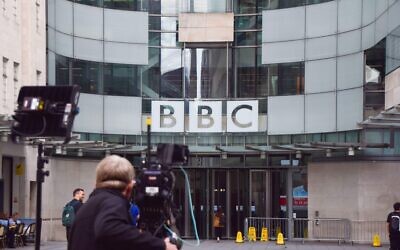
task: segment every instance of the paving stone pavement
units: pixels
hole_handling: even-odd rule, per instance
[[[251,243],[247,242],[238,244],[231,240],[224,240],[218,243],[212,240],[204,240],[206,241],[201,241],[200,246],[196,247],[185,244],[181,250],[197,250],[201,249],[214,250],[278,250],[333,250],[365,250],[369,249],[382,250],[386,250],[390,248],[386,245],[381,246],[383,247],[378,248],[365,244],[353,244],[345,243],[339,244],[335,243],[305,242],[304,244],[301,242],[288,242],[284,245],[276,245],[274,241],[266,242],[255,242]],[[40,249],[43,250],[67,250],[67,243],[64,241],[50,241],[48,242],[42,242]],[[34,245],[30,244],[29,246],[23,247],[17,249],[34,249]],[[194,244],[194,241],[190,241],[188,242]]]

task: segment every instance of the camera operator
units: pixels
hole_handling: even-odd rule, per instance
[[[144,249],[177,250],[176,246],[170,243],[169,238],[161,239],[153,236],[147,232],[140,232],[137,228],[133,227],[129,211],[129,202],[134,184],[134,171],[133,167],[128,160],[116,155],[112,155],[103,159],[96,167],[96,188],[92,193],[86,203],[82,206],[77,214],[71,229],[71,239],[68,250],[109,250],[116,249],[120,250],[127,249]]]

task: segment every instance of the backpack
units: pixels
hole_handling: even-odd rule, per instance
[[[390,221],[390,225],[391,231],[395,231],[399,232],[400,230],[400,216],[398,215],[393,214],[392,216],[391,214]]]
[[[67,203],[63,209],[62,218],[62,225],[64,226],[69,227],[71,226],[73,221],[75,217],[75,210],[71,203]]]

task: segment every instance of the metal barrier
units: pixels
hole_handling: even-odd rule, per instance
[[[297,240],[316,240],[321,241],[323,240],[338,241],[339,243],[351,240],[351,223],[348,219],[325,218],[315,219],[299,218],[295,218],[291,220],[287,218],[270,218],[250,217],[245,219],[245,235],[247,235],[247,229],[250,227],[256,227],[257,238],[260,238],[262,228],[265,227],[268,229],[268,238],[274,240],[279,232],[283,233],[284,237],[287,238]]]
[[[374,235],[378,235],[380,237],[381,243],[388,243],[389,239],[387,229],[387,222],[385,221],[352,221],[351,224],[352,225],[351,230],[351,241],[355,243],[370,243],[372,240]]]

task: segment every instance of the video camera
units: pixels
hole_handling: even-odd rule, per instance
[[[135,202],[140,208],[140,217],[138,223],[139,228],[150,232],[154,235],[162,238],[170,236],[165,226],[171,229],[174,233],[179,234],[175,224],[175,220],[177,213],[173,201],[173,191],[175,183],[175,177],[172,171],[172,165],[187,164],[189,153],[188,147],[183,145],[169,144],[159,144],[157,147],[157,162],[144,162],[138,172],[136,187],[134,198]],[[179,249],[182,243],[176,242]]]

